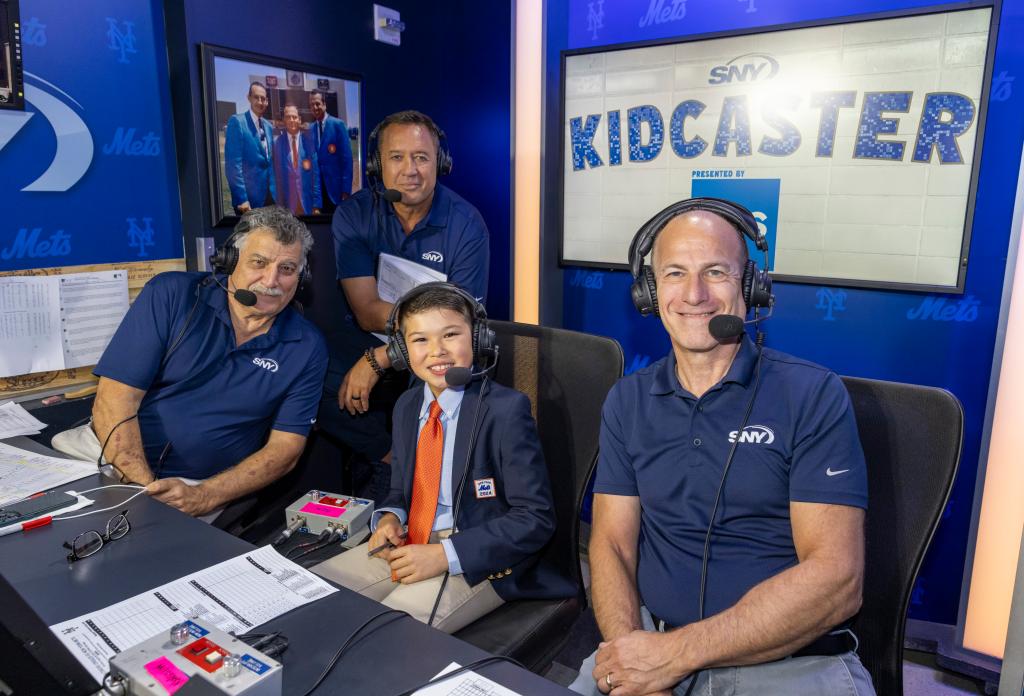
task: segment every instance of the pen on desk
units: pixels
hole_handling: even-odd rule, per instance
[[[52,522],[52,516],[47,515],[27,522],[16,523],[0,528],[0,536],[4,536],[18,532],[47,525]]]
[[[390,548],[395,548],[395,545],[389,541],[368,551],[368,557],[371,557],[384,550]],[[407,532],[403,532],[400,536],[401,539],[405,539],[407,536]]]

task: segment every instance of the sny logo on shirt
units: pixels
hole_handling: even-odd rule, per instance
[[[729,432],[728,442],[733,443],[737,441],[737,436],[740,443],[770,444],[774,441],[775,437],[773,430],[767,426],[761,425],[752,425],[744,427],[742,433],[735,431]]]
[[[265,369],[275,374],[279,368],[277,362],[272,359],[260,357],[254,357],[252,363],[257,366]]]
[[[427,251],[422,254],[421,258],[426,261],[436,263],[443,263],[444,259],[442,254],[437,251]]]

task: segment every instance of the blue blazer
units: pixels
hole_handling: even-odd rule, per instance
[[[313,208],[320,209],[322,205],[318,158],[308,133],[299,132],[298,151],[300,163],[300,194],[305,215],[312,214]],[[275,142],[273,155],[278,204],[290,210],[294,210],[294,203],[291,199],[290,181],[295,172],[295,168],[292,163],[288,132],[283,132]]]
[[[252,208],[262,207],[268,195],[276,200],[275,184],[271,166],[270,153],[273,141],[273,131],[271,122],[265,118],[260,119],[262,129],[266,138],[267,148],[266,153],[262,148],[257,127],[253,121],[250,111],[232,115],[228,120],[226,132],[225,153],[225,172],[231,195],[232,206],[236,207],[247,201]]]
[[[556,519],[547,472],[528,398],[522,393],[489,381],[482,399],[480,380],[467,385],[462,401],[454,445],[452,485],[456,490],[465,472],[469,442],[475,419],[480,418],[478,433],[469,463],[470,468],[451,540],[463,570],[465,580],[472,586],[489,578],[495,590],[504,600],[571,597],[577,594],[576,583],[541,558],[555,530]],[[391,493],[381,506],[410,510],[420,410],[424,399],[423,384],[419,382],[401,396],[394,407]],[[477,482],[493,479],[493,497],[477,498]]]
[[[310,130],[312,139],[317,150],[323,181],[324,196],[329,199],[336,205],[342,201],[342,194],[351,195],[353,172],[353,156],[347,126],[344,121],[328,114],[324,121],[324,131],[322,141],[318,136],[317,122],[312,122]]]

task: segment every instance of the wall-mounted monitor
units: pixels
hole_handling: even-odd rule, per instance
[[[19,0],[0,0],[0,109],[24,109],[24,96],[21,29],[19,6]]]
[[[647,219],[670,203],[696,195],[731,199],[751,209],[770,241],[769,267],[777,279],[797,282],[947,292],[963,291],[996,25],[992,6],[976,6],[966,9],[932,9],[901,17],[863,18],[836,23],[565,52],[563,56],[562,264],[624,269],[630,238]]]

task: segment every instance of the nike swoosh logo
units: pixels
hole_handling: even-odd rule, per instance
[[[849,471],[849,469],[837,470],[833,471],[830,467],[826,469],[826,474],[830,477],[845,473]]]

